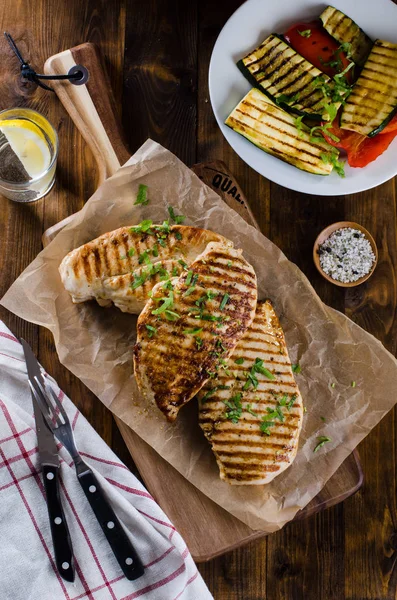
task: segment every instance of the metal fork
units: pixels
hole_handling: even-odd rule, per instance
[[[91,469],[82,459],[77,449],[69,419],[65,410],[52,388],[48,386],[50,396],[37,377],[34,377],[33,381],[29,380],[32,392],[39,405],[47,424],[57,438],[65,447],[73,459],[78,480],[105,535],[120,566],[127,579],[134,580],[143,575],[144,568],[136,552],[107,499],[96,477]]]

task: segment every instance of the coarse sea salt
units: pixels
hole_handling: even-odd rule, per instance
[[[371,270],[375,261],[375,257],[370,243],[362,231],[352,228],[341,228],[332,233],[319,247],[320,266],[324,272],[333,279],[345,283],[355,282],[362,277],[368,274]]]

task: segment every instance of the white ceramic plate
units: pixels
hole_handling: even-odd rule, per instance
[[[314,0],[247,0],[231,17],[224,26],[213,49],[209,72],[209,86],[211,103],[218,123],[224,136],[235,151],[248,165],[267,178],[292,190],[323,196],[348,194],[366,190],[381,184],[397,174],[397,139],[395,139],[386,152],[375,161],[363,169],[345,167],[346,176],[343,180],[335,173],[325,177],[308,174],[267,154],[225,125],[224,121],[228,115],[249,90],[251,86],[236,66],[236,62],[265,39],[271,32],[283,33],[289,26],[297,22],[312,20],[320,15],[327,5]],[[397,43],[397,6],[390,0],[334,0],[329,3],[349,16],[373,39],[379,38]]]

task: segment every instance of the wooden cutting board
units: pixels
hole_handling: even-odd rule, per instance
[[[265,535],[263,531],[255,531],[216,504],[191,484],[124,423],[116,418],[117,425],[146,486],[184,538],[196,562],[206,561]],[[99,51],[93,44],[84,44],[47,59],[44,72],[61,74],[78,65],[84,65],[89,74],[87,83],[78,86],[64,81],[53,81],[52,85],[64,106],[93,152],[99,167],[99,185],[129,159],[130,154],[123,140],[121,127],[118,120],[115,102]],[[296,515],[295,519],[302,519],[344,500],[356,492],[362,486],[363,476],[358,452],[354,451],[345,461],[319,494],[302,510]],[[206,184],[219,193],[223,200],[250,224],[259,229],[243,192],[223,162],[217,161],[212,163],[195,165],[191,168]],[[47,245],[74,215],[72,215],[44,232],[43,244]]]

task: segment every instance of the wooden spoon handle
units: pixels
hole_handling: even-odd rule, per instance
[[[98,47],[91,43],[85,43],[53,56],[46,61],[44,68],[45,74],[65,74],[78,65],[84,66],[88,72],[88,79],[86,83],[81,85],[76,85],[66,80],[58,81],[52,81],[51,85],[92,151],[98,164],[99,170],[99,185],[107,178],[112,175],[129,159],[130,155],[123,138],[121,125],[117,117],[118,112],[108,77]]]

